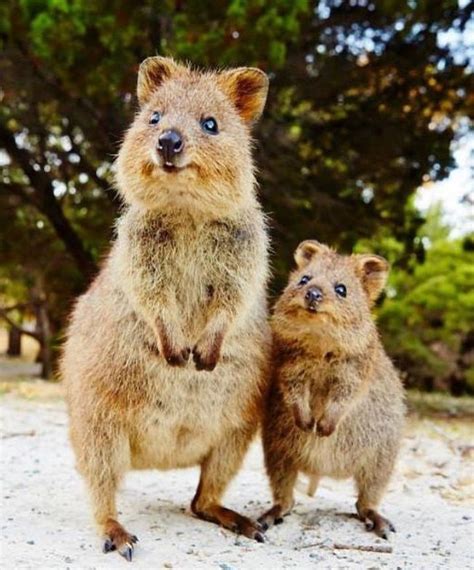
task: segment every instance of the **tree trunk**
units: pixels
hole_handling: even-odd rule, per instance
[[[40,340],[39,360],[41,361],[41,378],[48,379],[52,378],[53,368],[51,346],[51,330],[48,313],[45,301],[39,301],[35,303],[36,328],[38,336]]]
[[[18,146],[13,133],[7,127],[0,123],[0,140],[11,159],[17,163],[29,180],[33,191],[31,195],[23,191],[21,195],[47,217],[59,238],[74,260],[79,270],[87,281],[96,272],[97,268],[92,256],[66,216],[54,194],[53,180],[44,170],[34,170],[33,165],[35,158],[27,149]],[[3,186],[8,189],[9,183]]]
[[[8,341],[7,356],[21,356],[21,348],[22,334],[20,329],[15,327],[10,327],[8,331]]]
[[[91,255],[85,248],[83,243],[65,215],[60,205],[52,192],[44,191],[39,209],[45,214],[55,230],[58,236],[64,244],[67,250],[73,258],[78,268],[84,276],[87,281],[97,272],[97,267],[94,262]]]

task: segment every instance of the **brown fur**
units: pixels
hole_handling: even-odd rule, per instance
[[[251,152],[250,124],[263,111],[268,81],[262,71],[244,68],[220,73],[201,73],[162,57],[148,58],[141,66],[138,83],[140,110],[123,143],[117,162],[117,184],[128,206],[118,223],[117,237],[105,265],[87,293],[80,298],[73,313],[62,360],[62,373],[67,389],[71,437],[79,469],[88,484],[96,522],[106,539],[105,551],[116,549],[130,559],[133,548],[133,539],[118,522],[114,495],[123,476],[128,469],[168,469],[201,465],[201,480],[191,508],[196,515],[260,540],[258,524],[219,505],[224,491],[239,467],[256,430],[266,384],[269,343],[265,289],[267,277],[267,239],[264,218],[256,198]],[[178,128],[186,144],[172,173],[164,169],[156,149],[160,132]],[[204,133],[199,122],[206,116],[216,117],[221,131],[217,137]],[[154,110],[163,114],[157,126],[148,123]]]
[[[293,503],[293,488],[299,471],[310,475],[310,494],[314,493],[321,475],[339,478],[354,477],[358,490],[357,510],[361,519],[381,536],[386,537],[393,526],[376,511],[392,472],[399,446],[404,418],[403,389],[397,373],[382,347],[370,310],[383,287],[388,273],[388,264],[383,258],[373,255],[342,256],[315,241],[306,241],[299,246],[295,254],[297,268],[290,277],[289,283],[276,305],[272,325],[274,336],[274,365],[272,385],[266,408],[263,435],[266,466],[270,478],[275,504],[260,520],[267,526],[279,521],[291,510]],[[310,312],[305,296],[311,288],[319,288],[323,299]],[[334,286],[343,283],[347,289],[346,298],[337,295]],[[309,277],[307,284],[299,284],[303,276]]]

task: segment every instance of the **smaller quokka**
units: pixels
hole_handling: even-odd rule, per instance
[[[401,439],[405,412],[403,388],[397,372],[383,349],[370,309],[383,289],[389,270],[389,263],[381,257],[370,254],[343,256],[317,241],[309,240],[301,243],[295,253],[297,268],[290,276],[289,283],[276,305],[272,322],[274,343],[272,384],[267,402],[263,431],[265,461],[273,493],[274,505],[259,521],[266,528],[283,520],[294,504],[293,491],[299,471],[309,475],[311,492],[315,491],[320,477],[354,478],[358,490],[357,513],[367,528],[385,539],[395,528],[377,510],[393,470]]]

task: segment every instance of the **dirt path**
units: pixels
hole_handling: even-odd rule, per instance
[[[188,507],[197,483],[198,471],[193,469],[163,473],[150,471],[129,474],[119,497],[123,523],[140,538],[132,566],[137,569],[176,568],[182,569],[213,568],[224,570],[261,568],[274,570],[282,568],[407,568],[426,569],[465,568],[474,566],[473,539],[474,519],[473,502],[472,435],[466,422],[437,422],[425,420],[409,427],[398,469],[385,500],[383,510],[399,529],[388,544],[366,532],[360,523],[349,515],[354,512],[354,494],[350,483],[324,480],[314,500],[298,492],[296,510],[284,523],[268,532],[266,544],[254,543],[215,526],[195,519],[189,514]],[[101,543],[94,533],[83,485],[73,466],[74,462],[67,438],[67,419],[63,401],[33,401],[8,393],[1,398],[2,565],[6,569],[104,569],[127,568],[128,563],[114,553],[105,555],[100,552]],[[226,504],[251,516],[258,516],[270,503],[270,495],[263,471],[260,447],[257,441],[248,456],[244,468],[229,490]],[[367,552],[356,549],[365,546],[377,548],[391,546],[393,553]],[[349,549],[333,549],[335,543]]]

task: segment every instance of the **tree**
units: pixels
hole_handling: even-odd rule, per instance
[[[135,86],[138,63],[150,54],[161,53],[202,65],[259,65],[271,75],[271,89],[267,110],[256,134],[262,199],[272,218],[275,277],[272,291],[277,291],[285,280],[294,247],[304,238],[315,237],[349,251],[361,238],[390,233],[402,246],[397,262],[408,265],[413,258],[423,259],[423,248],[416,236],[422,220],[409,200],[424,178],[442,179],[452,166],[450,146],[458,117],[469,113],[473,100],[465,61],[455,61],[452,53],[436,41],[440,31],[451,29],[462,30],[471,15],[471,7],[459,8],[456,0],[378,0],[323,0],[313,3],[306,0],[237,0],[210,3],[199,0],[131,3],[75,0],[9,0],[0,7],[2,102],[0,121],[0,209],[12,213],[7,225],[0,225],[0,240],[10,252],[4,272],[10,280],[34,282],[33,275],[46,275],[44,283],[55,336],[59,331],[72,295],[85,287],[112,237],[111,226],[121,204],[113,188],[113,161],[122,135],[136,108]],[[54,260],[61,259],[61,271],[43,270]],[[28,262],[19,272],[18,258]]]
[[[418,232],[427,243],[426,259],[423,264],[414,263],[409,269],[395,267],[390,278],[388,294],[380,310],[379,322],[387,348],[399,367],[405,372],[407,385],[430,390],[437,389],[448,390],[457,395],[466,392],[474,394],[474,293],[472,286],[474,279],[474,235],[458,239],[449,239],[449,229],[441,221],[440,208],[436,207],[429,212],[426,224]]]

